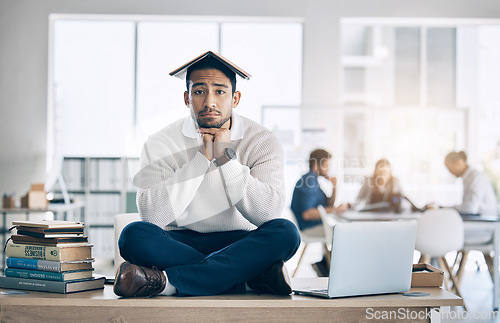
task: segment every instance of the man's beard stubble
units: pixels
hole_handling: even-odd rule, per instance
[[[200,128],[221,128],[231,117],[231,115],[230,114],[227,118],[218,122],[213,123],[209,122],[205,122],[199,118],[195,118],[196,120],[196,122]],[[200,114],[208,111],[204,110],[199,113]],[[216,112],[220,113],[219,111]]]

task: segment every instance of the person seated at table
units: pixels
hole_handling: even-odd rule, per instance
[[[462,203],[450,207],[457,210],[459,214],[463,216],[468,215],[497,216],[497,203],[495,193],[491,184],[485,174],[469,166],[467,162],[467,154],[463,151],[456,152],[454,151],[447,154],[444,162],[446,167],[451,174],[462,179],[463,190]],[[465,244],[481,244],[488,243],[492,238],[492,230],[477,230],[465,230],[464,235]],[[426,205],[426,208],[433,208],[444,207],[433,203]]]
[[[291,208],[296,218],[300,230],[305,234],[312,236],[318,236],[320,237],[325,235],[318,206],[320,205],[324,207],[327,213],[339,213],[343,212],[347,209],[346,205],[342,204],[336,207],[334,205],[336,197],[336,189],[337,181],[336,177],[328,176],[331,156],[329,152],[323,149],[316,149],[310,153],[309,162],[309,172],[303,175],[296,184],[294,190],[291,203]],[[321,261],[312,266],[320,276],[328,276],[328,265],[324,256]],[[332,194],[329,198],[321,188],[318,179],[319,175],[325,178],[333,185],[333,190]]]
[[[390,163],[387,159],[383,158],[376,162],[373,175],[366,178],[355,201],[354,206],[361,208],[362,206],[382,202],[388,202],[392,204],[394,196],[402,196],[402,190],[400,182],[398,178],[393,176]]]
[[[491,184],[485,174],[469,166],[467,162],[467,154],[463,151],[458,152],[450,152],[445,158],[445,165],[452,175],[462,178],[463,190],[463,195],[461,204],[453,206],[461,215],[474,215],[497,216],[497,202],[495,193]]]

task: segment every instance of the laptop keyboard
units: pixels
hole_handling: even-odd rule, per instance
[[[328,289],[311,289],[311,292],[323,293],[327,293],[328,291]]]

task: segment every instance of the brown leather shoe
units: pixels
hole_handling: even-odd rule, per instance
[[[155,267],[149,268],[132,264],[128,262],[123,262],[119,267],[115,276],[114,289],[114,293],[119,296],[128,297],[153,297],[162,292],[166,285],[166,277],[164,273]]]
[[[286,295],[290,295],[292,292],[290,280],[286,267],[283,261],[279,261],[268,268],[265,272],[253,279],[247,282],[248,286],[256,292],[260,294],[269,294]]]

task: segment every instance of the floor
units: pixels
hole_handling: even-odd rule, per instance
[[[461,307],[452,307],[449,312],[441,313],[441,322],[445,323],[454,322],[496,322],[500,323],[500,312],[492,312],[493,292],[493,287],[492,282],[481,254],[473,251],[469,255],[469,259],[461,287],[461,292],[468,310],[467,312]],[[295,277],[316,277],[316,273],[312,268],[310,264],[321,260],[322,256],[321,244],[317,243],[309,246]],[[104,275],[107,277],[115,275],[112,261],[108,260],[97,259],[95,265],[96,273]],[[295,256],[287,262],[287,267],[290,274],[295,270],[302,247],[301,247]],[[418,254],[416,254],[414,259],[418,260]]]

